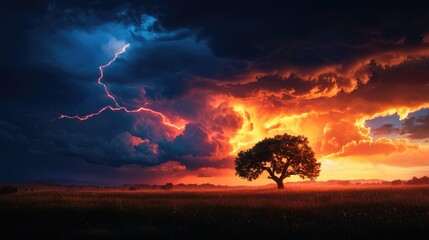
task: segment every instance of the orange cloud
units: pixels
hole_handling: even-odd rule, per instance
[[[361,141],[365,141],[369,140],[369,137],[361,133],[358,127],[351,123],[344,121],[337,122],[331,122],[326,124],[324,128],[323,141],[322,139],[321,145],[320,152],[327,154],[334,152],[338,152],[344,146],[348,143],[352,142]]]
[[[307,77],[298,74],[294,75],[267,74],[254,80],[233,84],[217,86],[211,90],[209,86],[203,90],[208,92],[210,97],[202,98],[207,103],[197,116],[196,121],[202,123],[212,141],[216,142],[216,148],[208,158],[193,159],[189,155],[183,158],[188,162],[204,160],[209,167],[230,169],[233,165],[233,160],[238,151],[250,148],[257,142],[264,138],[283,133],[306,135],[319,160],[342,161],[342,167],[354,164],[369,163],[366,167],[359,165],[358,169],[369,167],[374,175],[382,162],[386,166],[398,166],[409,167],[423,164],[425,157],[419,153],[428,146],[423,141],[419,144],[411,142],[406,138],[400,139],[388,139],[379,131],[380,139],[372,140],[372,130],[366,126],[366,121],[378,117],[398,114],[404,120],[410,113],[429,107],[428,82],[427,77],[429,71],[426,67],[429,60],[426,56],[428,51],[416,51],[412,52],[401,51],[370,56],[363,61],[326,69],[314,77]],[[209,175],[212,182],[220,171],[211,170],[211,173],[192,174],[194,180],[200,181]],[[415,156],[415,160],[404,161],[410,156]],[[365,174],[356,170],[356,176]],[[329,173],[323,174],[324,178],[329,178]],[[331,172],[333,168],[324,168]],[[192,172],[187,170],[185,176]],[[209,160],[215,158],[220,161]]]
[[[186,166],[179,162],[175,161],[168,161],[168,162],[149,168],[150,171],[160,173],[158,172],[165,173],[176,173],[184,171],[187,169]]]
[[[344,145],[339,153],[334,154],[339,157],[356,156],[386,155],[384,156],[394,153],[401,153],[407,151],[416,151],[420,149],[420,144],[410,143],[409,139],[394,139],[394,140],[384,137],[375,140],[377,141],[367,140],[353,141]]]

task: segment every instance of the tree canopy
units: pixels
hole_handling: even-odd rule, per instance
[[[318,177],[320,172],[320,163],[318,163],[310,146],[307,138],[301,135],[295,136],[284,134],[282,135],[277,135],[271,138],[266,138],[258,143],[252,148],[245,151],[240,151],[235,160],[235,165],[236,175],[244,179],[251,181],[256,179],[265,171],[269,174],[269,178],[275,181],[279,189],[284,188],[283,180],[292,175],[297,175],[304,179],[314,179]]]

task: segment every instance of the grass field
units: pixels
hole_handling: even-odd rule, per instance
[[[60,239],[221,239],[265,239],[269,238],[286,239],[391,239],[412,238],[429,239],[429,186],[418,186],[340,187],[293,187],[283,191],[254,189],[250,190],[223,189],[219,190],[171,190],[140,190],[136,191],[104,189],[40,189],[33,191],[18,191],[18,193],[0,196],[0,228],[3,236],[12,236],[4,239],[17,239],[22,237],[34,239],[38,237]]]

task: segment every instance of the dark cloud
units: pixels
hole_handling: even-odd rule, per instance
[[[224,92],[240,98],[244,98],[253,96],[269,95],[274,94],[283,99],[300,98],[330,97],[335,95],[341,91],[350,92],[356,88],[357,82],[353,79],[346,78],[343,76],[339,76],[333,72],[321,74],[315,78],[304,79],[293,73],[286,77],[284,77],[279,74],[273,74],[263,75],[256,77],[256,81],[243,84],[232,84],[224,85],[223,89],[219,89],[219,92]]]
[[[201,174],[200,172],[197,176],[197,177],[206,178],[213,177],[213,175],[209,173],[203,172]]]
[[[247,68],[246,62],[228,59],[224,59],[213,56],[205,41],[197,41],[193,36],[179,41],[157,41],[150,43],[144,42],[143,46],[133,50],[133,61],[127,64],[126,68],[133,76],[137,76],[153,84],[154,82],[163,81],[164,85],[169,82],[162,79],[166,76],[184,75],[197,76],[203,78],[214,78],[218,80],[225,78],[231,78],[232,74],[246,70]]]
[[[179,135],[172,141],[164,141],[159,143],[159,149],[164,159],[171,160],[177,160],[192,168],[204,166],[204,159],[212,156],[219,147],[220,143],[210,138],[208,131],[198,124],[188,124],[185,129],[183,133]]]
[[[398,4],[389,1],[352,3],[341,1],[301,2],[197,1],[193,0],[105,1],[54,1],[44,0],[31,3],[19,0],[7,4],[0,11],[0,44],[5,47],[0,53],[1,88],[0,93],[0,127],[1,173],[8,170],[18,173],[21,165],[28,166],[22,174],[41,177],[48,174],[67,175],[65,169],[72,169],[78,175],[81,168],[89,175],[102,169],[110,173],[128,166],[137,165],[167,173],[206,168],[232,167],[233,161],[229,154],[232,150],[230,139],[251,116],[243,116],[234,110],[234,102],[228,102],[228,98],[242,99],[259,98],[265,103],[262,115],[272,109],[280,113],[282,109],[313,111],[316,99],[327,100],[317,108],[328,111],[332,110],[377,113],[393,103],[404,106],[416,106],[428,100],[427,95],[429,61],[419,51],[427,46],[427,37],[429,33],[429,3]],[[163,113],[167,121],[187,126],[183,131],[165,125],[160,115],[147,112],[128,114],[121,111],[107,111],[87,121],[65,119],[53,121],[59,114],[82,115],[94,112],[104,106],[113,104],[96,82],[99,73],[97,67],[108,62],[125,43],[131,43],[130,49],[105,70],[104,81],[120,103],[132,109],[144,106]],[[358,134],[346,134],[341,132],[356,132],[356,127],[348,122],[333,122],[326,125],[326,135],[321,144],[326,151],[338,150],[348,142],[365,140]],[[406,120],[399,130],[387,124],[374,130],[377,135],[393,131],[413,139],[427,139],[427,117],[415,116]],[[281,128],[280,122],[269,128]],[[200,176],[212,176],[201,171]],[[402,56],[390,56],[392,52]]]
[[[184,76],[180,74],[178,76],[162,78],[163,84],[158,83],[154,88],[148,87],[145,88],[145,96],[152,100],[157,100],[165,98],[168,99],[174,99],[182,97],[191,91],[192,89],[190,86],[190,80],[191,76]]]
[[[89,95],[89,90],[86,86],[77,84],[73,77],[65,73],[58,69],[47,68],[43,67],[38,68],[27,64],[23,64],[18,66],[14,66],[6,65],[0,66],[0,70],[2,73],[2,82],[4,82],[4,86],[0,90],[0,100],[12,100],[16,103],[25,104],[31,102],[32,106],[37,105],[48,104],[53,105],[57,104],[78,103],[85,99]]]
[[[153,141],[157,142],[161,141],[165,139],[172,140],[177,134],[177,129],[167,126],[162,123],[162,119],[157,115],[153,115],[149,113],[144,113],[134,116],[135,120],[131,128],[129,125],[128,127],[133,135],[143,139],[149,139]]]
[[[64,130],[46,132],[44,139],[38,142],[37,146],[33,151],[38,154],[55,154],[81,158],[93,163],[103,164],[111,166],[120,166],[124,164],[138,164],[144,166],[149,166],[161,164],[156,157],[157,148],[156,144],[152,144],[149,140],[144,140],[133,136],[127,132],[122,133],[109,140],[105,140],[100,137],[91,138],[80,132],[72,133],[67,132]]]
[[[28,147],[29,141],[25,135],[24,134],[22,129],[10,123],[0,120],[0,142],[1,148],[5,151],[25,151]]]
[[[98,136],[91,137],[79,132],[68,132],[64,130],[50,131],[45,133],[43,137],[34,141],[31,151],[32,155],[45,156],[55,154],[55,155],[81,158],[91,163],[101,164],[116,167],[133,164],[144,166],[154,166],[171,161],[175,161],[190,169],[194,169],[202,167],[225,167],[231,160],[226,155],[224,151],[230,151],[231,149],[224,146],[227,140],[219,134],[212,136],[202,125],[198,124],[188,123],[183,133],[176,136],[169,135],[168,131],[163,132],[158,129],[163,136],[148,135],[147,129],[142,129],[142,124],[137,122],[134,132],[138,134],[133,135],[128,132],[123,132],[109,139]],[[144,135],[149,138],[143,138]]]
[[[230,135],[236,132],[243,124],[243,117],[231,107],[227,105],[229,104],[225,102],[218,105],[217,107],[208,109],[205,111],[204,118],[199,120],[199,122],[204,123],[208,127],[209,131],[213,133],[217,133],[221,135]]]
[[[369,101],[377,101],[381,103],[390,101],[399,102],[410,105],[418,104],[425,101],[427,98],[426,91],[427,93],[427,85],[428,81],[426,77],[429,68],[429,58],[425,57],[420,59],[407,61],[397,66],[384,68],[380,67],[374,71],[369,84],[364,86],[361,86],[359,91],[354,92],[350,95],[354,96],[359,95]]]
[[[398,132],[402,135],[406,135],[408,137],[412,139],[424,139],[429,138],[429,114],[427,114],[428,115],[414,117],[410,117],[404,120],[404,121],[401,128],[400,128]]]
[[[378,128],[373,129],[372,131],[374,134],[375,135],[386,135],[394,133],[396,133],[399,129],[393,126],[395,125],[392,124],[384,124]]]
[[[375,3],[368,1],[351,4],[340,1],[314,2],[310,4],[303,2],[284,2],[270,1],[263,4],[250,3],[246,1],[237,1],[233,3],[226,1],[207,1],[203,3],[195,0],[180,1],[147,1],[143,3],[136,1],[106,1],[102,3],[94,1],[54,2],[39,2],[32,12],[47,23],[52,22],[63,27],[93,27],[109,22],[118,23],[127,26],[134,26],[134,31],[140,31],[145,22],[144,14],[153,15],[157,20],[149,29],[152,33],[175,32],[179,35],[191,36],[195,35],[199,39],[207,41],[209,48],[218,56],[251,61],[254,68],[262,70],[277,70],[283,67],[317,66],[342,63],[387,50],[392,50],[420,45],[424,37],[429,31],[428,21],[429,15],[425,10],[429,4],[421,2],[417,4],[397,4],[385,1]],[[180,65],[186,67],[198,64],[194,69],[205,76],[214,70],[207,61],[202,64],[191,55],[182,55],[177,48],[164,51],[159,51],[153,48],[155,62],[171,61],[189,63]],[[162,64],[173,70],[178,64]],[[184,38],[170,37],[159,37],[162,39],[175,40]]]
[[[421,58],[408,60],[394,66],[383,66],[378,63],[370,63],[375,65],[370,72],[370,78],[366,84],[359,84],[357,88],[348,94],[341,92],[334,98],[329,98],[324,101],[322,105],[317,105],[322,110],[327,110],[332,109],[332,105],[337,110],[349,109],[349,113],[361,113],[370,116],[390,109],[399,108],[406,106],[409,108],[418,108],[429,101],[428,88],[428,83],[427,74],[429,74],[429,58],[423,57]],[[298,106],[302,108],[310,107],[314,107],[314,102],[301,101]]]
[[[429,17],[427,11],[428,3],[408,4],[385,1],[375,3],[371,1],[363,1],[352,3],[341,1],[332,1],[314,2],[300,1],[288,2],[269,1],[264,3],[243,1],[203,1],[189,0],[185,1],[159,1],[156,10],[161,12],[157,16],[161,25],[170,30],[185,27],[196,31],[199,38],[208,40],[210,47],[217,56],[253,60],[259,69],[271,69],[291,65],[316,66],[322,64],[340,63],[364,55],[387,49],[395,49],[399,46],[412,46],[421,43],[424,34],[428,32],[429,28],[427,24]]]

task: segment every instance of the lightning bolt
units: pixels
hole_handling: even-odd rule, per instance
[[[103,69],[110,66],[121,54],[125,53],[126,49],[131,45],[127,44],[121,48],[119,51],[115,53],[114,57],[107,63],[98,67],[100,74],[96,82],[104,88],[107,97],[108,97],[114,102],[115,106],[111,106],[109,105],[102,108],[98,111],[87,115],[81,116],[77,115],[73,116],[61,114],[59,115],[58,119],[77,119],[81,121],[84,121],[95,116],[99,115],[103,112],[107,110],[116,111],[124,111],[128,113],[148,112],[154,115],[161,117],[163,124],[167,126],[175,128],[179,130],[183,130],[185,126],[179,126],[168,121],[165,115],[160,112],[150,109],[151,108],[140,107],[136,109],[129,109],[125,107],[120,105],[114,96],[110,93],[106,84],[102,82],[104,75]]]
[[[103,69],[111,65],[121,54],[125,53],[126,49],[131,45],[127,44],[120,50],[121,51],[116,52],[113,58],[106,64],[98,67],[100,74],[98,80],[97,78],[97,83],[103,86],[104,89],[107,96],[112,99],[116,106],[116,107],[120,107],[120,106],[113,95],[110,94],[106,85],[101,81],[104,76]]]

